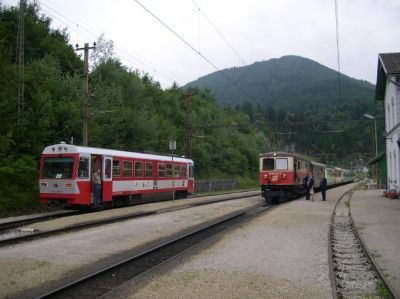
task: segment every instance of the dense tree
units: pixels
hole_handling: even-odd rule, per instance
[[[186,124],[187,119],[184,94],[188,91],[192,92],[190,115],[192,131],[193,158],[196,178],[238,178],[257,183],[258,157],[260,152],[283,149],[293,145],[305,153],[332,152],[344,161],[349,151],[346,147],[352,138],[359,148],[356,152],[365,151],[371,147],[367,140],[370,132],[365,123],[347,123],[342,121],[335,124],[325,123],[312,129],[299,124],[315,119],[315,112],[311,109],[292,113],[288,108],[270,101],[276,90],[263,92],[262,98],[270,103],[255,102],[248,98],[232,106],[219,107],[210,91],[196,88],[181,88],[176,84],[165,90],[151,76],[127,68],[113,54],[113,43],[101,36],[98,41],[98,52],[92,56],[93,62],[89,78],[89,120],[88,133],[90,146],[133,151],[147,151],[168,153],[168,140],[175,139],[178,145],[177,155],[186,155]],[[24,108],[21,114],[21,121],[17,124],[17,66],[15,61],[17,24],[19,12],[17,8],[0,6],[0,117],[2,121],[0,128],[0,214],[24,209],[38,204],[38,174],[40,153],[45,146],[63,141],[80,144],[82,140],[81,130],[82,78],[83,62],[70,45],[65,31],[50,29],[51,20],[41,14],[36,3],[29,5],[25,17],[26,30],[25,67],[24,85],[25,89]],[[326,93],[323,98],[333,97],[334,90],[323,85],[304,83],[314,78],[307,78],[296,82],[295,90],[309,89],[303,98],[299,98],[299,103],[314,101],[313,107],[319,107],[318,119],[330,119],[335,116],[342,120],[358,118],[371,107],[366,102],[357,98],[357,88],[353,92],[353,101],[337,102],[334,109],[318,104],[322,88]],[[265,87],[266,83],[276,84],[295,75],[290,73],[276,77],[270,74],[264,83],[259,81],[260,77],[253,74],[250,81]],[[316,133],[316,128],[320,131],[343,130],[334,141],[328,134]],[[236,79],[239,84],[248,79],[242,72]],[[280,94],[279,103],[285,103],[289,94]],[[254,73],[261,74],[261,69],[256,68]],[[231,97],[239,92],[231,90]],[[274,68],[281,67],[276,60]],[[376,115],[380,110],[370,111]],[[291,134],[282,135],[285,130]]]

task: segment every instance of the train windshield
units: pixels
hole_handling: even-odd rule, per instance
[[[69,179],[72,177],[73,167],[73,157],[45,157],[43,163],[42,178],[47,179]]]
[[[288,159],[286,158],[277,158],[276,161],[276,169],[279,170],[287,170],[288,168]]]
[[[274,159],[272,158],[265,158],[267,159],[263,159],[263,170],[274,170]]]
[[[275,158],[277,159],[271,158],[265,158],[264,160],[263,158],[263,163],[262,168],[263,166],[263,170],[287,170],[288,168],[288,159],[286,158]]]

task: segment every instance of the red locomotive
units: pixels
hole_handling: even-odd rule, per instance
[[[291,153],[276,152],[272,153],[260,154],[260,164],[259,181],[263,196],[267,202],[285,201],[296,197],[304,193],[303,180],[311,169],[311,162],[301,156]]]
[[[101,200],[104,206],[111,206],[137,202],[143,202],[157,198],[186,197],[194,191],[193,161],[185,158],[121,151],[106,149],[86,147],[62,143],[46,147],[42,153],[40,167],[40,202],[47,203],[53,201],[64,202],[74,206],[91,206],[93,199],[92,175],[97,169],[101,169]]]

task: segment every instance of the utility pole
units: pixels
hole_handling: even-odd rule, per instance
[[[17,74],[17,84],[18,88],[17,93],[17,122],[20,126],[22,116],[21,115],[24,109],[24,17],[26,4],[26,0],[20,0],[19,5],[19,12],[18,29],[17,36],[16,59],[16,63],[18,67]]]
[[[94,42],[92,47],[89,47],[89,43],[85,43],[83,48],[79,48],[79,44],[76,44],[76,51],[80,50],[84,50],[84,63],[83,84],[83,98],[82,117],[83,123],[82,134],[83,146],[87,146],[88,144],[88,104],[89,88],[88,84],[89,66],[88,68],[89,49],[95,49],[96,45]]]
[[[190,102],[190,98],[192,95],[190,92],[185,94],[186,105],[187,123],[186,138],[187,136],[187,156],[190,160],[192,157],[192,134],[191,117]]]

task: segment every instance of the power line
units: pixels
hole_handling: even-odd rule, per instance
[[[244,65],[246,65],[246,63],[242,57],[239,54],[233,47],[231,44],[225,37],[222,33],[210,19],[200,8],[194,0],[192,0],[193,4],[197,7],[199,11],[204,17],[207,21],[214,29],[225,42],[231,49],[239,59],[242,63]]]
[[[253,98],[247,91],[242,88],[239,88],[236,84],[224,71],[225,70],[221,70],[209,59],[188,42],[169,26],[158,17],[150,10],[146,7],[139,1],[137,0],[133,0],[146,11],[159,22],[172,33],[198,55],[202,58],[218,72],[223,76],[229,81],[234,84],[235,87],[237,88],[248,97],[253,99]]]
[[[336,38],[337,54],[338,72],[338,81],[339,97],[339,101],[341,101],[341,78],[340,59],[339,40],[339,19],[338,21],[339,16],[337,0],[334,0],[335,6],[335,12],[336,30]]]
[[[127,51],[114,44],[115,45],[115,49],[122,53],[124,58],[134,64],[140,64],[146,68],[151,70],[151,71],[156,73],[173,83],[175,82],[182,81],[172,77],[162,72],[150,64],[134,56]],[[42,1],[36,1],[41,5],[41,9],[45,11],[52,17],[68,27],[71,25],[69,24],[78,25],[77,21],[72,19],[57,11]],[[89,39],[92,37],[96,37],[96,38],[100,35],[96,33],[89,29],[84,26],[78,26],[83,30],[92,36],[91,37],[83,34],[81,35]],[[56,14],[68,21],[71,24],[67,23],[53,14]]]
[[[239,59],[241,62],[243,66],[247,66],[247,64],[244,60],[234,48],[231,44],[223,34],[217,27],[197,4],[194,0],[192,0],[193,3],[201,14],[202,14],[207,21],[225,42],[233,52]],[[257,78],[257,74],[250,68],[248,67],[243,74],[238,80],[236,80],[235,84],[237,84],[241,82],[241,78],[243,78],[245,74],[249,71]],[[269,89],[263,81],[262,84],[267,92],[274,98],[276,98],[276,97]]]

